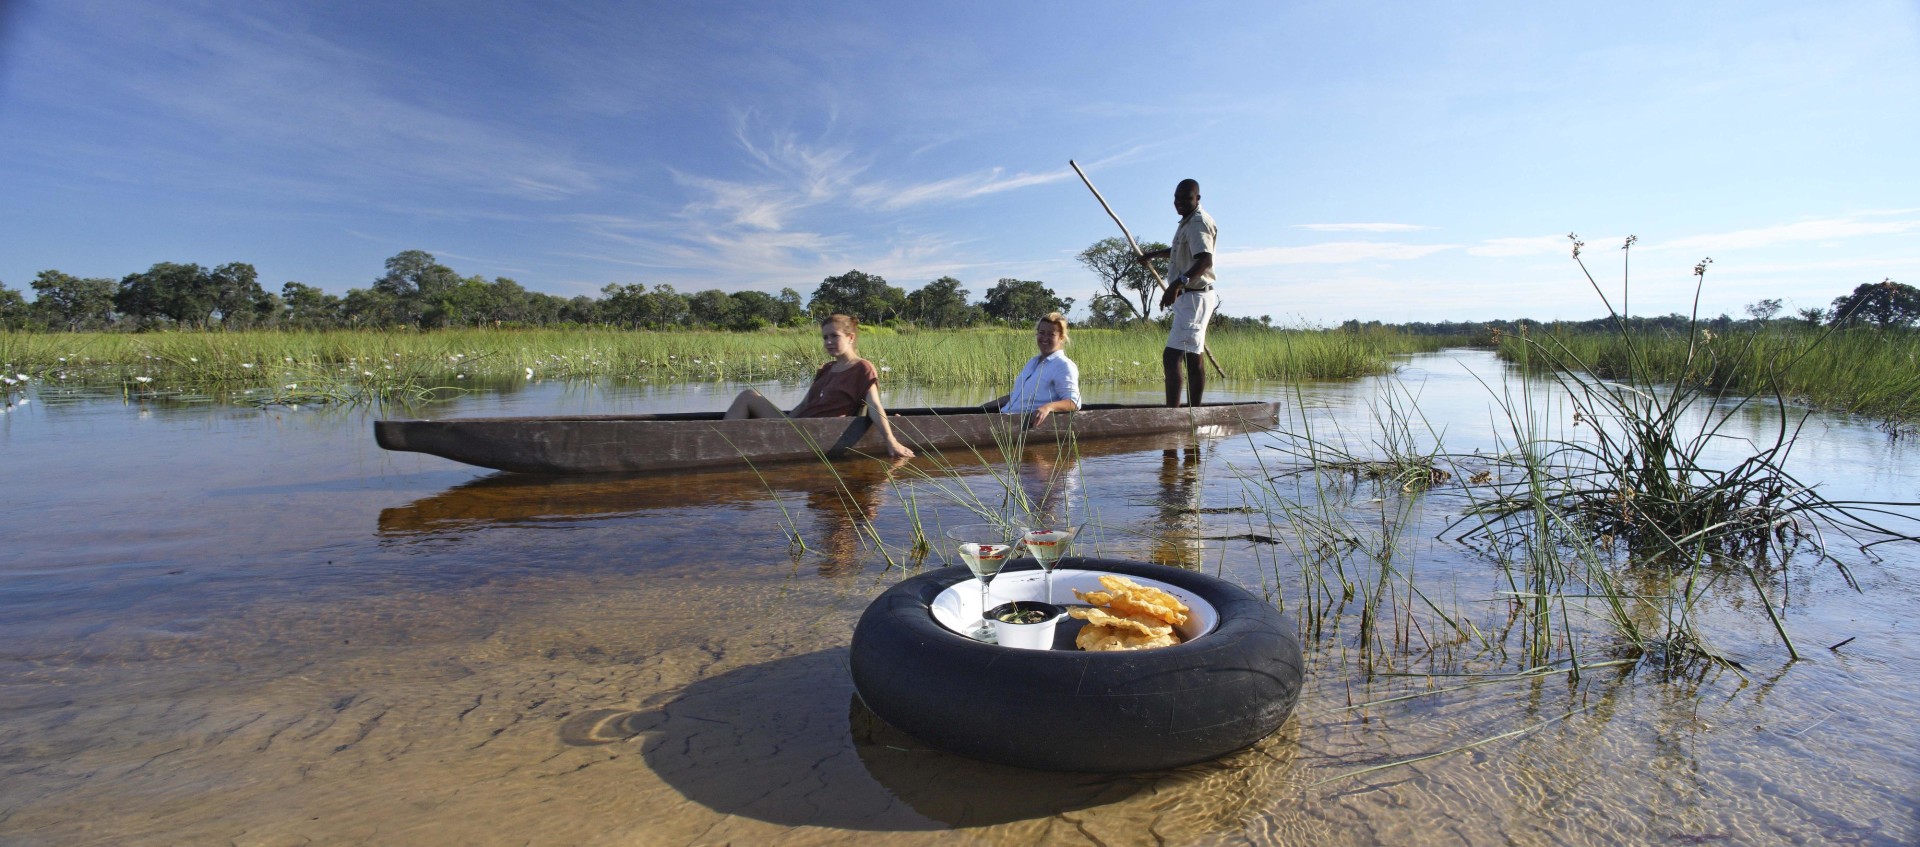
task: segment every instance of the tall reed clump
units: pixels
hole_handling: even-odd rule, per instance
[[[1779,387],[1779,370],[1793,364],[1752,355],[1753,339],[1721,337],[1698,325],[1698,299],[1709,259],[1696,265],[1695,311],[1683,356],[1672,362],[1633,333],[1579,256],[1583,242],[1573,237],[1573,258],[1610,312],[1619,351],[1601,378],[1600,368],[1555,336],[1516,335],[1502,339],[1506,356],[1526,371],[1548,375],[1571,408],[1572,435],[1548,437],[1534,419],[1533,402],[1505,402],[1520,448],[1502,459],[1511,482],[1491,488],[1492,496],[1476,501],[1458,524],[1469,527],[1462,537],[1486,539],[1536,558],[1552,558],[1570,547],[1596,557],[1621,546],[1637,566],[1658,566],[1676,574],[1692,575],[1709,562],[1744,568],[1782,642],[1797,656],[1776,608],[1762,584],[1765,561],[1778,560],[1803,541],[1825,554],[1825,529],[1876,537],[1866,545],[1913,538],[1882,525],[1884,504],[1831,501],[1789,474],[1784,466],[1808,413],[1790,407]],[[1761,407],[1772,419],[1772,435],[1758,442],[1729,433],[1729,424]],[[1669,646],[1691,644],[1687,607],[1667,617],[1678,626]],[[1689,604],[1694,581],[1689,576],[1681,596]],[[1636,238],[1627,238],[1622,255],[1629,255]],[[1529,586],[1524,593],[1536,598],[1542,590]]]

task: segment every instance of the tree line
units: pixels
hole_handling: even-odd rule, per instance
[[[1552,326],[1573,331],[1616,331],[1621,323],[1631,330],[1657,330],[1683,333],[1691,326],[1704,326],[1721,334],[1736,327],[1753,328],[1784,323],[1807,326],[1872,327],[1891,329],[1920,325],[1920,289],[1884,278],[1880,283],[1861,283],[1849,294],[1835,298],[1827,308],[1801,308],[1791,315],[1783,315],[1783,304],[1780,298],[1763,299],[1742,308],[1747,317],[1739,319],[1725,313],[1708,319],[1675,313],[1662,316],[1603,317],[1582,321],[1554,321]],[[1393,329],[1417,335],[1481,335],[1494,328],[1507,333],[1543,327],[1547,322],[1525,319],[1483,321],[1410,322],[1397,324],[1348,320],[1341,327],[1350,331],[1366,329]]]
[[[1000,323],[1029,323],[1050,312],[1071,310],[1075,300],[1061,297],[1041,281],[1002,278],[975,303],[961,280],[943,276],[910,293],[877,275],[855,270],[825,278],[807,299],[790,287],[779,292],[707,290],[682,294],[669,284],[608,284],[598,295],[567,298],[529,290],[507,277],[462,276],[424,251],[409,250],[387,259],[383,276],[340,297],[301,282],[286,282],[277,294],[264,289],[252,264],[235,262],[213,267],[165,262],[121,279],[81,278],[55,270],[42,271],[32,282],[33,301],[0,282],[0,326],[8,329],[97,330],[298,328],[302,329],[485,326],[589,325],[649,329],[745,329],[804,325],[834,312],[849,314],[868,324],[906,323],[944,328]]]

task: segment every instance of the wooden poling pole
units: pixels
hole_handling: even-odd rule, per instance
[[[1070,159],[1070,166],[1082,180],[1123,233],[1137,258],[1145,258],[1144,253],[1128,229],[1076,162]],[[1150,262],[1146,264],[1155,282],[1155,286],[1152,293],[1156,293],[1166,285],[1156,269]],[[1203,351],[1216,372],[1221,378],[1226,378],[1224,371],[1213,356],[1209,347],[1203,347]]]

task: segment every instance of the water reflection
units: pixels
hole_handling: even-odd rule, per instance
[[[1201,444],[1163,449],[1157,476],[1159,495],[1157,506],[1159,517],[1158,535],[1154,537],[1150,559],[1156,563],[1191,569],[1200,567],[1204,554],[1204,542],[1200,540],[1202,504],[1200,492],[1201,470]]]

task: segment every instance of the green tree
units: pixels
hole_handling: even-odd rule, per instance
[[[1908,325],[1920,320],[1920,289],[1893,281],[1889,278],[1879,283],[1859,285],[1850,295],[1834,299],[1832,306],[1833,322],[1844,325],[1850,325],[1870,320],[1883,329]]]
[[[1094,296],[1088,304],[1090,314],[1087,324],[1092,327],[1115,327],[1124,325],[1137,316],[1126,297],[1103,293]]]
[[[169,319],[180,325],[206,327],[220,304],[220,284],[212,272],[197,264],[162,262],[152,266],[145,272],[129,275],[121,280],[114,302],[119,311],[146,324],[157,322],[161,318]]]
[[[810,298],[808,309],[813,318],[820,319],[834,313],[849,314],[864,323],[880,323],[901,313],[906,306],[906,294],[903,289],[888,285],[884,278],[851,269],[844,275],[826,277]]]
[[[961,287],[961,281],[951,277],[942,277],[907,295],[904,316],[920,325],[941,328],[960,327],[975,322],[980,310],[967,302],[968,291]]]
[[[307,329],[329,328],[338,325],[341,319],[341,302],[339,297],[327,294],[319,288],[298,282],[289,281],[283,285],[281,295],[285,310],[284,322],[291,326]]]
[[[642,284],[626,284],[610,283],[601,289],[602,297],[598,302],[597,311],[602,321],[618,326],[637,328],[644,325],[646,286]]]
[[[690,309],[687,295],[679,294],[671,284],[657,284],[641,298],[641,310],[645,326],[657,329],[670,329],[686,326],[690,319]]]
[[[53,269],[39,273],[30,286],[37,292],[32,310],[39,313],[42,323],[50,327],[64,327],[70,331],[104,328],[114,320],[116,283],[112,280],[95,278],[81,279]]]
[[[25,328],[29,321],[29,309],[22,292],[10,288],[0,281],[0,329],[11,330],[19,330]]]
[[[776,298],[780,306],[780,318],[773,323],[782,326],[797,326],[803,324],[808,317],[801,295],[794,289],[790,287],[783,287]]]
[[[449,298],[463,280],[450,268],[438,263],[430,253],[418,250],[407,250],[387,259],[385,263],[385,274],[374,282],[372,291],[386,296],[393,307],[387,322],[398,323],[444,325],[451,315]]]
[[[1012,323],[1034,322],[1054,311],[1065,313],[1070,310],[1074,302],[1072,298],[1060,298],[1040,281],[1033,281],[1002,278],[986,295],[984,307],[987,314],[996,319]]]
[[[709,289],[688,296],[689,322],[695,326],[721,328],[728,326],[732,315],[733,302],[727,293],[718,289]]]
[[[746,290],[729,294],[730,306],[726,326],[730,329],[744,331],[779,325],[787,319],[787,305],[771,295],[758,291]]]
[[[565,301],[564,306],[559,312],[561,320],[583,325],[597,325],[611,321],[603,302],[587,295],[579,295]]]
[[[1114,237],[1096,242],[1077,256],[1079,263],[1101,279],[1101,294],[1115,298],[1127,307],[1131,318],[1150,318],[1149,306],[1156,286],[1153,275],[1138,263],[1134,251],[1125,239]],[[1140,245],[1143,252],[1165,249],[1167,245],[1155,242]],[[1166,258],[1152,260],[1163,278],[1166,274]],[[1110,303],[1105,306],[1110,315],[1114,304]],[[1138,308],[1134,308],[1133,299],[1138,299]]]
[[[341,302],[340,313],[342,320],[350,327],[378,327],[391,326],[406,322],[398,319],[405,311],[395,294],[376,288],[350,289]]]
[[[1783,308],[1781,299],[1773,298],[1769,299],[1763,299],[1743,307],[1747,314],[1754,320],[1761,323],[1769,321],[1779,314]]]
[[[208,273],[205,283],[213,312],[218,314],[224,328],[244,328],[260,321],[263,311],[271,315],[271,309],[263,310],[269,294],[259,285],[255,268],[251,264],[235,262],[222,265]]]

